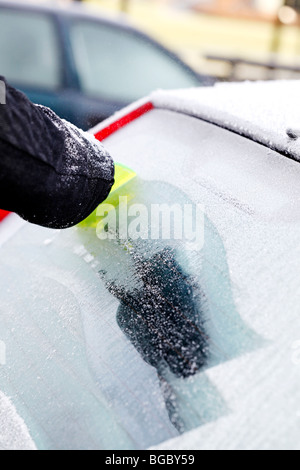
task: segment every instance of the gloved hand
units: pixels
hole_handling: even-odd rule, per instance
[[[93,136],[80,130],[71,124],[61,119],[49,109],[42,106],[31,103],[24,94],[11,87],[6,82],[6,104],[0,105],[0,208],[6,210],[17,213],[27,221],[50,228],[66,228],[77,224],[83,220],[102,202],[106,199],[114,182],[114,165],[112,159],[101,143],[96,140]]]

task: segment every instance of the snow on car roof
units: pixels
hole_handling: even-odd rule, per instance
[[[201,118],[251,139],[300,162],[300,81],[275,81],[273,82],[252,82],[224,84],[218,84],[213,87],[207,87],[183,90],[167,91],[156,91],[149,97],[154,107],[172,110]]]

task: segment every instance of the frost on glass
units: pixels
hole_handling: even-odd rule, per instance
[[[276,81],[268,81],[240,83],[218,83],[214,87],[168,91],[161,90],[151,94],[151,101],[155,107],[173,110],[195,116],[234,131],[264,145],[268,148],[289,155],[298,161],[300,160],[300,148],[299,139],[290,139],[287,134],[287,129],[298,129],[299,116],[298,109],[298,103],[295,99],[299,93],[299,80],[278,80]]]
[[[82,245],[91,257],[89,261],[102,280],[106,289],[118,302],[116,317],[117,325],[146,364],[150,365],[155,369],[168,416],[175,429],[181,433],[217,418],[227,412],[225,403],[219,393],[208,380],[203,386],[204,374],[198,377],[206,369],[250,350],[259,343],[259,338],[245,326],[237,314],[233,299],[225,252],[220,236],[209,220],[205,218],[205,243],[202,251],[192,251],[186,247],[186,243],[179,240],[150,240],[150,226],[148,239],[135,241],[131,240],[99,241],[95,235],[95,229],[77,229],[77,235]],[[171,205],[175,201],[180,204],[193,204],[185,194],[172,185],[153,181],[147,182],[140,180],[131,186],[131,193],[135,194],[129,204],[141,203],[150,209],[152,204],[159,201]],[[81,255],[87,257],[85,250]]]
[[[202,251],[187,250],[184,240],[113,240],[99,241],[95,229],[78,228],[58,233],[26,225],[3,249],[0,279],[5,287],[0,302],[1,335],[7,346],[9,364],[0,370],[0,387],[11,399],[27,425],[38,448],[144,448],[157,444],[226,415],[229,411],[221,391],[214,386],[206,372],[212,367],[251,350],[260,340],[241,320],[235,308],[224,247],[217,230],[206,216],[205,221],[205,243]],[[138,202],[147,205],[158,201],[194,204],[185,194],[174,186],[155,181],[147,182],[137,179],[131,204]]]
[[[203,181],[201,172],[204,167],[208,173],[212,164],[215,177],[220,169],[210,150],[212,141],[206,137],[212,129],[184,126],[185,117],[175,119],[175,129],[181,128],[182,136],[178,141],[170,118],[163,115],[145,135],[140,128],[128,137],[120,131],[121,139],[108,143],[108,150],[137,171],[139,176],[132,187],[130,204],[139,203],[150,209],[151,204],[207,204],[204,219],[204,247],[200,250],[191,250],[186,240],[120,239],[101,241],[97,238],[95,228],[78,228],[57,232],[26,225],[1,248],[0,280],[3,287],[0,300],[1,339],[6,345],[6,366],[0,368],[0,390],[10,398],[38,448],[57,449],[125,449],[146,448],[183,435],[186,431],[199,430],[231,415],[232,406],[223,390],[212,377],[213,372],[258,349],[263,343],[263,339],[248,326],[244,307],[247,313],[252,302],[243,302],[245,289],[238,276],[246,264],[245,280],[252,265],[239,262],[247,239],[235,220],[246,225],[250,212],[244,211],[245,203],[237,204],[233,196],[211,188],[211,180]],[[225,149],[232,159],[232,148],[224,137],[225,145],[220,145],[225,168],[229,169]],[[209,212],[219,223],[218,230],[210,218]],[[232,263],[232,257],[238,252],[238,262]],[[201,154],[196,145],[201,137]],[[232,185],[232,173],[228,172],[228,179]],[[229,270],[228,255],[234,269]],[[235,233],[239,233],[241,244],[235,238]],[[241,211],[241,217],[236,218],[236,210]],[[193,164],[201,158],[201,165]],[[222,174],[222,185],[227,181]],[[227,243],[234,238],[234,244]]]
[[[59,233],[28,226],[24,228],[1,248],[0,340],[6,344],[6,365],[0,368],[0,390],[10,399],[39,448],[136,448],[154,446],[164,449],[258,449],[299,448],[300,380],[299,359],[299,257],[300,215],[297,202],[300,198],[300,169],[299,164],[248,140],[202,121],[175,113],[155,110],[119,131],[104,143],[115,159],[133,168],[138,175],[136,197],[147,206],[156,202],[191,202],[205,206],[205,241],[202,251],[194,253],[180,239],[170,243],[152,241],[99,243],[94,231],[77,229]],[[140,313],[145,316],[151,328],[146,328]],[[175,344],[181,355],[172,354]],[[161,335],[151,335],[155,329]]]
[[[17,413],[15,408],[8,397],[7,397],[0,391],[0,427],[1,431],[0,436],[0,450],[35,450],[35,446],[29,434],[28,429],[22,419]]]

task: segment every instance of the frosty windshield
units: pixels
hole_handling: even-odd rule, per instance
[[[251,419],[254,429],[269,436],[274,410],[281,424],[276,432],[285,436],[291,426],[298,426],[299,388],[299,367],[291,370],[289,338],[299,322],[299,252],[300,218],[292,199],[300,197],[299,181],[300,169],[299,164],[244,138],[197,119],[172,112],[155,109],[105,140],[105,144],[115,158],[134,169],[137,175],[130,189],[129,207],[137,202],[151,209],[152,204],[203,205],[205,237],[202,250],[189,250],[186,242],[175,237],[165,240],[145,236],[139,240],[99,239],[95,227],[88,226],[57,232],[26,225],[5,244],[1,251],[0,281],[3,287],[0,302],[1,341],[6,344],[8,365],[0,367],[0,388],[30,429],[33,440],[38,448],[116,448],[137,449],[157,445],[172,438],[184,440],[191,429],[197,446],[210,447],[216,442],[221,447],[232,435],[237,446],[243,447],[246,433],[235,432]]]

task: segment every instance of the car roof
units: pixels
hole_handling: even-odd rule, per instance
[[[165,91],[154,92],[149,99],[155,107],[178,112],[200,118],[250,139],[295,160],[300,162],[300,81],[268,81],[266,82],[225,83],[217,84],[213,87],[199,88],[185,90]]]
[[[296,161],[300,162],[300,81],[267,81],[265,82],[224,83],[218,83],[210,87],[203,87],[180,90],[159,90],[154,92],[149,96],[132,104],[101,123],[90,131],[93,133],[101,135],[109,129],[109,135],[120,128],[119,123],[130,122],[152,109],[162,109],[172,111],[201,119],[205,121],[231,131],[266,147]]]

